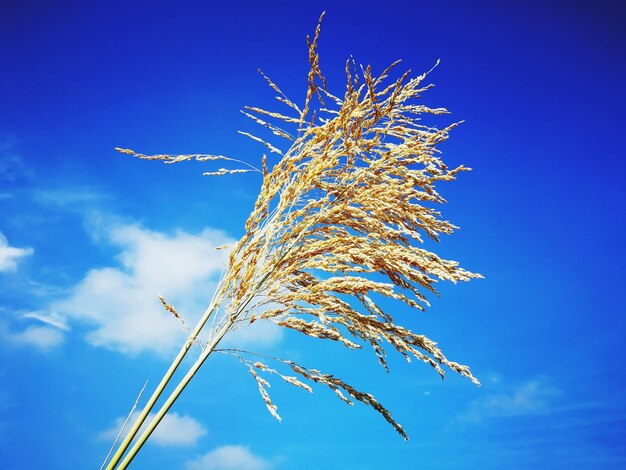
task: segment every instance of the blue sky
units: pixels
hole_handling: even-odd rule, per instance
[[[427,313],[400,312],[407,326],[436,340],[450,358],[469,365],[484,385],[479,389],[451,372],[443,383],[428,367],[393,358],[388,376],[368,353],[353,353],[262,326],[231,340],[334,373],[374,395],[390,409],[412,437],[406,444],[376,413],[362,406],[347,407],[324,388],[310,394],[273,381],[272,395],[284,420],[279,424],[267,413],[253,380],[235,359],[212,356],[134,464],[134,468],[209,469],[470,468],[625,468],[626,459],[624,274],[625,248],[623,130],[625,51],[624,6],[619,2],[333,2],[240,2],[219,6],[204,2],[33,2],[3,3],[0,13],[0,468],[99,468],[120,418],[125,416],[146,379],[156,385],[183,334],[180,324],[160,308],[157,294],[163,294],[191,319],[202,313],[226,257],[212,248],[240,237],[261,181],[251,173],[211,179],[200,174],[214,168],[200,163],[165,166],[116,154],[114,147],[128,147],[144,153],[213,152],[257,163],[264,149],[236,132],[255,128],[239,111],[244,105],[277,108],[256,69],[261,68],[296,102],[304,99],[308,67],[305,36],[313,31],[320,12],[326,10],[319,51],[332,90],[343,89],[343,65],[349,55],[379,72],[399,57],[416,75],[442,62],[428,78],[437,85],[422,97],[426,105],[449,108],[452,120],[465,120],[443,147],[445,162],[474,168],[440,191],[449,201],[442,212],[461,229],[438,246],[437,252],[485,275],[485,280],[443,287]]]

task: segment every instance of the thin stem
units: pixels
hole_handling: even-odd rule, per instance
[[[198,359],[179,383],[144,431],[137,440],[118,468],[118,470],[125,470],[131,462],[161,421],[187,385],[221,340],[234,322],[231,320],[226,322],[210,344],[209,343]]]
[[[114,441],[100,468],[102,470],[105,466],[119,439],[127,425],[143,394],[149,380],[146,380],[130,411],[127,416],[120,429]]]
[[[176,357],[163,377],[135,422],[124,439],[122,443],[106,468],[106,470],[114,470],[119,461],[126,451],[150,412],[184,358],[213,312],[216,307],[215,299],[205,312],[192,333],[189,336]]]

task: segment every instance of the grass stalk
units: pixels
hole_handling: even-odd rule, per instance
[[[232,320],[229,320],[219,331],[212,341],[209,343],[200,356],[175,388],[161,407],[147,427],[139,437],[124,459],[119,465],[118,470],[125,470],[131,462],[164,417],[171,407],[206,360],[216,347],[232,325]]]
[[[103,470],[116,446],[126,427],[131,418],[143,394],[149,380],[146,380],[131,409],[121,427],[112,445],[101,466],[99,470]]]
[[[135,422],[122,442],[106,468],[106,470],[114,470],[149,414],[183,360],[207,322],[215,309],[216,305],[213,303],[205,312],[192,333],[190,334],[167,371],[154,391]]]

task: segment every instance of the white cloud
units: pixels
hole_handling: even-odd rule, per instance
[[[90,344],[130,354],[148,351],[168,355],[183,342],[184,334],[180,322],[162,308],[158,295],[163,295],[168,302],[174,305],[189,326],[193,326],[209,303],[218,278],[228,262],[228,252],[214,248],[234,241],[222,232],[207,228],[199,234],[191,234],[180,231],[170,234],[148,230],[137,225],[114,223],[113,228],[105,229],[106,224],[104,218],[102,222],[93,226],[98,239],[104,238],[120,250],[116,258],[118,265],[91,269],[66,297],[52,304],[49,309],[77,322],[83,322],[89,329],[85,337]],[[259,321],[234,333],[233,337],[240,346],[272,344],[282,337],[281,329],[268,322]]]
[[[202,436],[207,435],[207,430],[197,421],[189,416],[176,413],[167,413],[152,434],[150,438],[150,442],[163,447],[177,447],[194,446]],[[124,417],[118,417],[113,426],[99,434],[98,438],[102,440],[114,441],[126,418]],[[135,413],[125,429],[126,434],[138,416],[139,413]],[[147,426],[154,416],[154,413],[150,413],[144,424],[140,429],[139,433]]]
[[[33,248],[18,248],[10,246],[5,236],[0,231],[0,272],[7,271],[12,271],[16,269],[18,260],[25,256],[31,255],[33,252]]]
[[[195,460],[189,461],[185,464],[185,470],[268,470],[272,468],[271,463],[259,456],[252,453],[247,447],[239,445],[228,445],[217,448]]]
[[[73,289],[68,297],[53,304],[50,310],[59,312],[73,320],[84,322],[92,328],[87,334],[87,341],[94,345],[132,354],[144,351],[150,351],[167,354],[181,341],[182,333],[179,322],[163,309],[157,297],[161,294],[191,323],[201,314],[210,299],[215,279],[221,272],[227,260],[227,254],[214,248],[231,241],[226,235],[218,231],[207,229],[197,235],[180,232],[170,235],[145,229],[134,225],[122,225],[109,230],[106,235],[109,241],[121,250],[118,256],[119,266],[92,269]]]
[[[14,332],[8,329],[5,324],[0,324],[0,337],[4,341],[18,346],[33,347],[43,351],[46,351],[59,345],[64,341],[64,335],[56,328],[45,326],[31,326],[20,332]]]
[[[495,417],[505,417],[527,415],[547,412],[553,399],[560,394],[559,390],[550,385],[545,378],[534,378],[510,390],[486,395],[472,402],[469,407],[460,417],[460,421],[467,422],[481,422],[484,418]]]

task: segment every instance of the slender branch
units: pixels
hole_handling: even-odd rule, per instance
[[[100,468],[102,470],[105,466],[118,441],[130,419],[140,400],[147,385],[148,380],[146,380],[133,405],[115,439]]]

